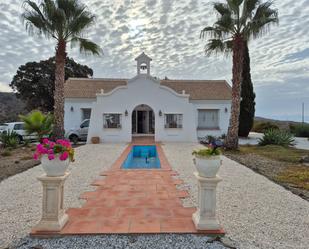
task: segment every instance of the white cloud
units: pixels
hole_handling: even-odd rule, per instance
[[[0,82],[0,92],[12,92],[12,89],[6,84],[2,82]]]
[[[216,17],[211,6],[212,1],[190,0],[149,0],[145,1],[129,0],[118,0],[114,1],[102,0],[85,0],[91,11],[97,14],[97,23],[88,33],[90,38],[96,42],[103,48],[104,56],[100,57],[93,57],[80,55],[77,49],[69,50],[69,55],[78,61],[86,64],[93,68],[96,77],[133,77],[135,73],[135,63],[134,58],[144,49],[152,58],[152,73],[158,77],[205,79],[231,79],[231,58],[217,57],[205,57],[203,50],[205,42],[199,39],[200,30],[205,26],[212,24]],[[279,26],[271,27],[269,34],[250,43],[250,47],[252,78],[257,92],[257,114],[262,115],[273,115],[290,110],[286,102],[287,97],[290,102],[304,101],[308,103],[309,90],[307,86],[309,82],[309,39],[307,28],[309,24],[309,0],[303,0],[277,0],[274,4],[278,8],[280,22]],[[54,55],[54,42],[41,38],[29,36],[20,20],[21,9],[21,0],[11,0],[0,4],[0,81],[9,83],[20,65],[30,61],[45,59]],[[275,98],[271,97],[278,94],[278,87],[281,93]],[[1,88],[9,89],[2,83]]]

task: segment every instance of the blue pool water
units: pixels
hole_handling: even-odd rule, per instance
[[[134,145],[131,150],[126,159],[123,163],[121,168],[128,169],[145,169],[160,168],[160,162],[157,151],[155,145]]]

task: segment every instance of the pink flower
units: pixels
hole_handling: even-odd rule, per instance
[[[45,138],[42,140],[43,144],[48,144],[49,142],[50,141],[46,138]]]
[[[49,154],[48,157],[49,161],[50,160],[56,159],[55,158],[54,154]]]
[[[66,151],[62,153],[59,158],[61,161],[65,161],[69,156],[69,153]]]
[[[41,144],[38,144],[37,147],[37,152],[40,154],[45,154],[49,151]]]
[[[52,148],[55,146],[55,142],[50,141],[49,143],[49,147]]]
[[[38,160],[39,156],[36,152],[33,156],[34,161],[35,160]]]
[[[49,149],[48,152],[48,154],[53,154],[54,153],[53,149]]]

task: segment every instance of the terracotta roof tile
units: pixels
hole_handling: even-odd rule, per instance
[[[231,100],[231,88],[225,80],[161,80],[161,84],[170,88],[179,93],[182,93],[183,89],[189,95],[191,100]],[[99,93],[103,88],[105,93],[109,92],[118,86],[125,85],[127,84],[127,79],[91,79],[71,78],[65,82],[65,98],[95,98],[97,93]]]

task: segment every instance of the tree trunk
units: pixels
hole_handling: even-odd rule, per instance
[[[232,82],[232,97],[231,112],[230,119],[227,136],[225,140],[225,145],[226,149],[238,149],[238,133],[239,121],[240,105],[241,83],[242,79],[243,57],[243,47],[244,42],[242,36],[236,36],[233,40],[233,67],[232,71],[233,75]]]
[[[56,55],[55,59],[56,63],[55,75],[55,79],[54,102],[54,118],[53,135],[55,139],[63,138],[64,136],[64,90],[65,74],[65,70],[66,48],[66,43],[64,40],[60,40],[57,45],[56,50]]]
[[[250,59],[248,45],[247,41],[244,42],[243,67],[242,77],[241,90],[240,115],[239,116],[239,128],[238,135],[241,137],[248,137],[249,133],[253,126],[255,113],[255,95],[251,78],[250,69]]]

